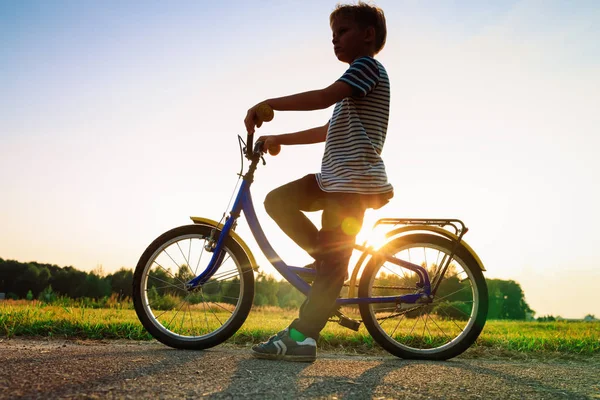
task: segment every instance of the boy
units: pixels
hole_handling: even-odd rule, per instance
[[[389,81],[384,67],[373,58],[384,46],[386,38],[385,18],[382,9],[360,2],[356,5],[338,5],[330,16],[334,50],[337,59],[351,65],[342,77],[327,88],[264,101],[249,109],[244,122],[249,133],[254,133],[255,127],[260,125],[256,118],[256,107],[263,102],[278,111],[324,109],[336,103],[332,118],[323,126],[288,134],[261,136],[258,140],[264,141],[266,149],[280,145],[293,145],[326,142],[320,173],[308,175],[274,190],[267,195],[264,203],[266,210],[283,231],[314,258],[317,273],[310,292],[300,310],[299,317],[287,328],[263,343],[252,347],[254,357],[298,361],[314,361],[316,357],[316,339],[335,308],[335,301],[341,290],[356,237],[361,228],[365,209],[382,207],[393,195],[393,188],[388,182],[381,155],[386,135],[389,111]],[[322,230],[318,230],[302,212],[322,210]]]

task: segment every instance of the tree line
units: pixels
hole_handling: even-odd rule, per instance
[[[100,299],[115,296],[121,301],[130,301],[132,294],[132,281],[133,273],[132,269],[122,268],[113,273],[105,275],[100,268],[90,272],[81,271],[71,266],[61,267],[54,265],[35,262],[24,263],[0,258],[0,293],[5,293],[5,298],[16,299],[46,299],[50,297],[65,297],[73,299]],[[489,306],[488,319],[504,319],[523,320],[535,314],[525,300],[524,292],[518,283],[512,280],[487,279],[489,294]],[[279,281],[269,275],[260,272],[256,277],[254,304],[261,306],[275,306],[285,308],[298,308],[302,303],[305,297],[287,281]]]

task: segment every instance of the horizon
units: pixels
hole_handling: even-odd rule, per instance
[[[305,1],[300,12],[294,2],[269,1],[251,5],[242,1],[153,3],[31,1],[0,4],[0,31],[4,44],[0,52],[0,233],[0,255],[3,259],[28,260],[91,271],[100,264],[108,274],[122,267],[133,268],[146,247],[164,231],[190,222],[190,215],[220,220],[235,186],[239,164],[237,134],[245,136],[243,120],[249,107],[264,99],[324,87],[336,80],[347,68],[334,57],[328,18],[337,2]],[[593,1],[499,1],[490,3],[437,1],[429,4],[389,0],[375,2],[385,11],[388,27],[387,44],[378,56],[390,76],[392,96],[388,131],[383,157],[396,196],[383,209],[366,211],[364,231],[381,217],[459,218],[470,228],[465,240],[485,263],[485,278],[514,280],[522,286],[528,304],[541,315],[580,316],[580,311],[600,316],[600,257],[596,251],[600,218],[600,158],[595,154],[600,145],[600,4]],[[260,166],[252,192],[258,217],[275,250],[290,264],[305,265],[311,259],[280,231],[261,206],[269,190],[319,169],[324,145],[283,147],[278,157],[268,157],[266,167]],[[329,119],[332,108],[308,113],[280,112],[256,134],[287,133],[321,125]],[[242,217],[237,232],[247,242],[264,271],[280,278],[262,255]]]
[[[65,268],[70,268],[90,274],[95,274],[101,278],[105,278],[122,270],[126,270],[131,271],[132,275],[135,271],[135,268],[121,267],[119,270],[108,273],[104,271],[102,265],[100,265],[90,271],[82,270],[73,265],[61,266],[30,260],[32,261],[23,261],[8,259],[4,259],[0,256],[0,261],[7,262],[16,262],[22,264],[36,264],[42,266],[46,266],[48,265],[62,269]],[[582,320],[589,316],[593,317],[596,320],[600,320],[595,314],[584,312],[582,312],[580,317],[565,318],[560,315],[539,314],[536,310],[531,310],[533,318],[536,319],[545,320],[549,318],[554,318],[558,320]],[[280,276],[259,270],[257,274],[264,274],[274,279],[278,282],[288,282]],[[519,282],[509,279],[500,281],[514,281],[522,288]],[[523,290],[523,298],[527,301],[527,294]],[[175,273],[177,271],[171,271],[171,267],[166,267],[171,273]],[[499,278],[490,278],[486,277],[486,281],[497,279]],[[3,295],[9,294],[6,292],[0,292]],[[50,283],[48,287],[53,288]],[[115,294],[117,292],[113,292],[111,296]],[[129,297],[125,297],[125,302]]]

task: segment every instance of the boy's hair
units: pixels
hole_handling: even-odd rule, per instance
[[[383,10],[381,8],[359,1],[358,4],[338,4],[334,10],[330,15],[330,25],[333,24],[334,19],[338,17],[350,17],[362,28],[373,27],[375,31],[375,53],[378,53],[385,45],[387,33],[386,22]]]

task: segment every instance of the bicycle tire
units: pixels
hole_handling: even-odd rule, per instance
[[[252,306],[254,294],[254,276],[249,259],[241,246],[230,236],[224,243],[224,261],[211,279],[194,292],[190,292],[184,289],[185,282],[191,277],[199,275],[198,268],[203,255],[209,260],[213,253],[205,254],[204,241],[209,238],[214,227],[195,224],[177,227],[164,233],[151,243],[140,258],[133,276],[133,301],[136,313],[143,326],[153,337],[162,343],[173,348],[199,350],[216,346],[231,337],[244,323]],[[176,262],[177,247],[190,271],[185,279],[180,279],[156,260],[163,260],[163,250],[169,257],[175,266],[179,268],[178,273],[185,274],[186,268]],[[219,288],[224,287],[235,293],[238,284],[240,296],[236,299],[215,292],[215,283]],[[215,318],[220,323],[219,314],[224,314],[223,309],[231,312],[226,321],[218,328],[211,330],[216,325]],[[162,310],[169,306],[164,304],[171,296],[176,298],[178,310],[170,309]],[[200,252],[196,272],[191,271],[190,261],[196,252]],[[183,309],[179,332],[175,330],[179,321],[178,313]],[[164,324],[171,316],[168,312],[175,313],[170,322]],[[202,306],[192,302],[201,298]],[[215,301],[220,296],[226,303]],[[206,330],[204,326],[202,319],[206,319]],[[186,306],[189,315],[186,321]],[[165,294],[159,294],[159,290],[164,290]],[[154,264],[158,265],[152,274]],[[216,230],[217,237],[221,230]],[[204,293],[210,288],[211,293]],[[164,285],[158,289],[157,284]],[[197,318],[197,326],[193,325]],[[184,256],[187,250],[188,257]]]
[[[473,344],[481,332],[486,322],[488,307],[488,292],[484,276],[477,262],[465,248],[459,245],[453,258],[452,271],[458,271],[457,263],[463,270],[465,275],[459,278],[463,271],[450,276],[447,270],[437,294],[449,287],[460,289],[442,297],[436,294],[431,304],[408,306],[407,311],[397,311],[397,323],[390,334],[391,328],[381,327],[388,320],[392,320],[394,315],[391,308],[373,303],[359,305],[361,316],[367,329],[375,341],[391,354],[407,359],[444,360],[458,356]],[[386,254],[396,254],[411,255],[410,249],[422,247],[426,260],[424,264],[433,270],[436,263],[430,264],[427,260],[428,252],[438,251],[438,261],[441,253],[448,254],[453,250],[454,242],[437,235],[425,234],[412,234],[393,239],[381,248]],[[360,279],[358,295],[362,297],[373,297],[379,292],[386,291],[385,296],[391,295],[390,291],[401,291],[399,286],[382,286],[376,284],[377,275],[386,263],[379,261],[374,256],[368,263]],[[388,273],[380,275],[378,282],[393,278],[397,281],[411,281],[410,274],[397,278]],[[470,288],[472,300],[450,301],[457,297],[468,298]],[[421,329],[415,330],[420,321],[423,326],[422,335],[418,334]],[[451,320],[458,329],[447,322],[456,317],[458,322]],[[395,311],[400,305],[394,304]],[[407,332],[411,324],[413,329]],[[418,292],[415,286],[413,293]],[[428,321],[432,321],[428,328]],[[406,293],[393,293],[397,295]],[[448,339],[446,343],[441,342]]]

